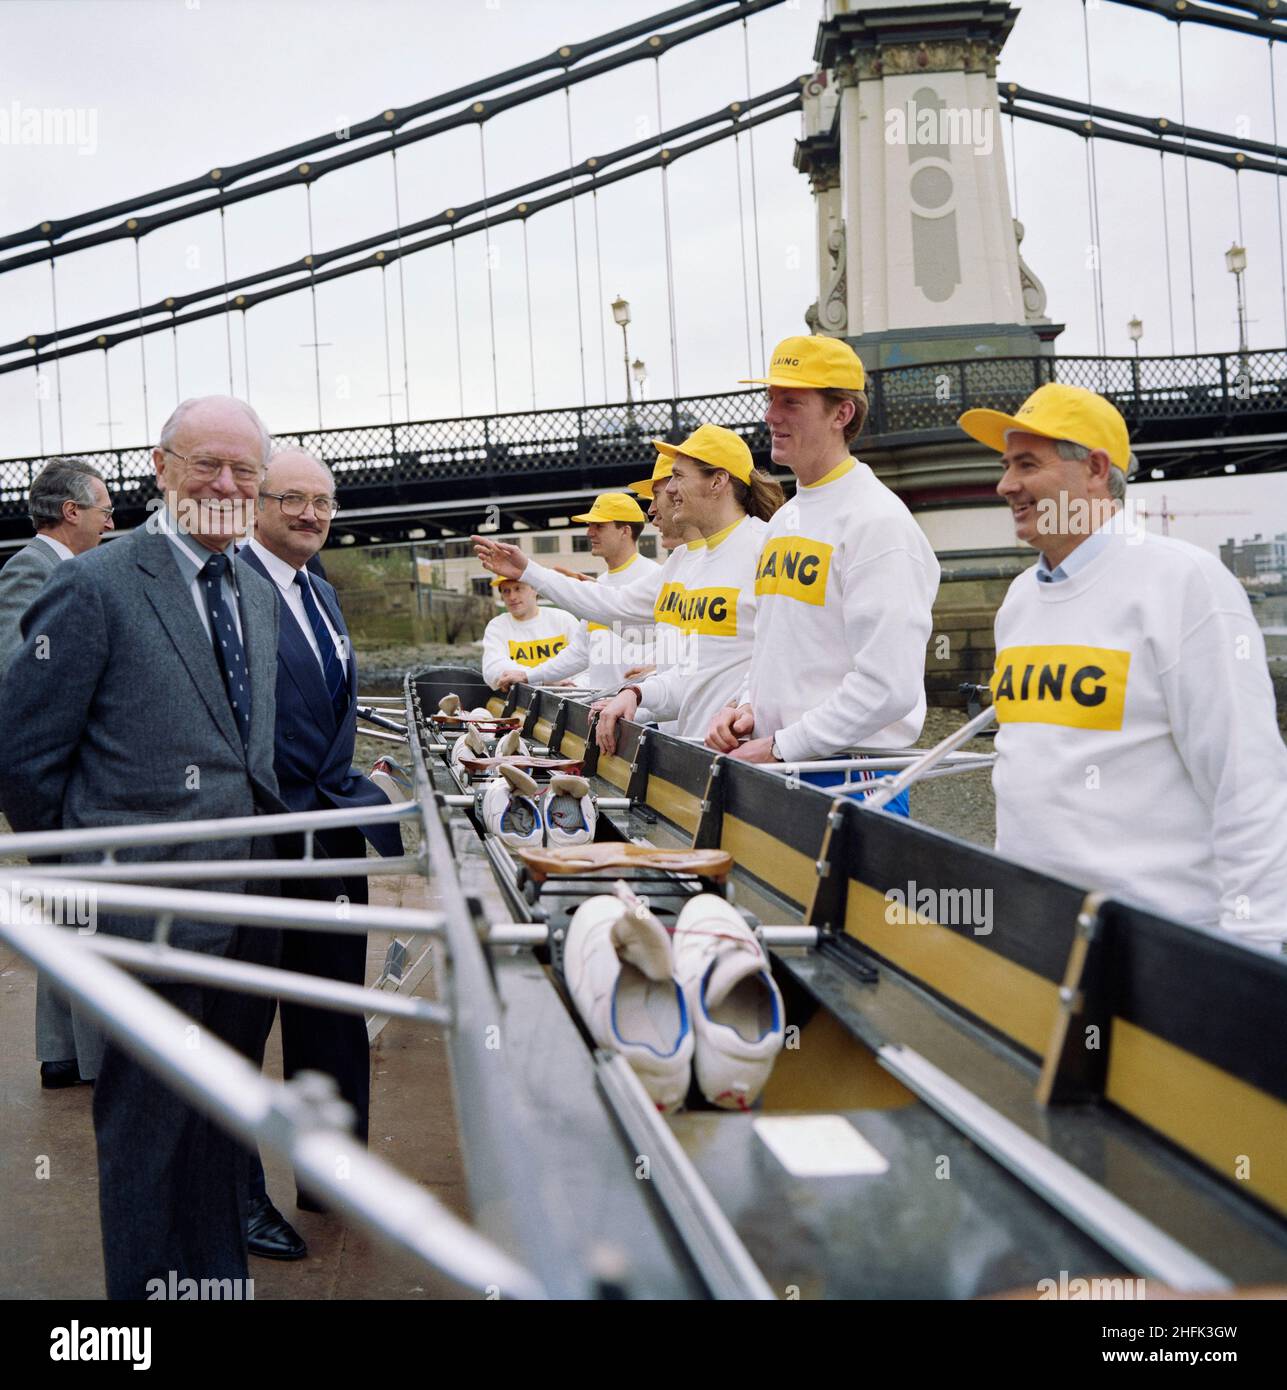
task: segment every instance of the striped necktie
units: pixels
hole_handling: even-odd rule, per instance
[[[238,634],[233,614],[223,595],[223,577],[230,562],[226,554],[218,553],[210,556],[201,569],[199,576],[206,603],[215,654],[219,664],[243,746],[248,747],[250,734],[251,706],[250,680],[242,640]]]
[[[305,612],[318,646],[325,683],[333,705],[337,723],[342,720],[348,705],[347,676],[337,651],[336,641],[325,623],[312,592],[310,583],[301,571],[296,573],[294,582],[300,589]]]

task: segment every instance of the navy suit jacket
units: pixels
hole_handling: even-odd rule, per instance
[[[274,766],[282,798],[293,811],[388,805],[388,797],[353,765],[356,731],[357,668],[351,642],[347,647],[348,707],[343,719],[337,722],[318,659],[287,604],[280,605],[277,659],[275,752]],[[363,834],[382,856],[402,854],[400,827],[394,822],[361,827]],[[310,573],[312,588],[337,634],[349,638],[333,586]],[[273,583],[259,557],[249,545],[238,552],[238,564],[246,564]]]

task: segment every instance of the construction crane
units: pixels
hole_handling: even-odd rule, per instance
[[[1146,514],[1158,515],[1161,519],[1163,536],[1169,536],[1170,532],[1169,528],[1171,520],[1180,517],[1233,516],[1246,516],[1252,514],[1245,510],[1209,509],[1183,510],[1168,508],[1166,494],[1160,496],[1160,506],[1155,514],[1145,505]]]

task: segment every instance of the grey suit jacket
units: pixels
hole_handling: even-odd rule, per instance
[[[0,572],[0,676],[8,668],[21,643],[20,620],[61,560],[57,553],[43,541],[34,539],[8,560]]]
[[[273,768],[278,597],[275,588],[246,565],[236,565],[241,620],[252,694],[249,748],[243,748],[213,648],[165,535],[143,529],[59,565],[22,620],[23,643],[0,685],[0,805],[17,832],[252,815],[257,811],[282,811]],[[254,853],[250,838],[121,851],[121,861],[247,859]],[[221,953],[226,950],[232,928],[191,922],[174,924],[174,944]],[[116,917],[106,929],[131,937],[150,934],[151,923]],[[244,880],[184,885],[245,891]],[[68,855],[65,863],[94,857]]]

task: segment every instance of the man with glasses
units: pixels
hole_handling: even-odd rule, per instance
[[[0,688],[0,805],[18,832],[244,817],[283,811],[273,766],[279,598],[275,587],[234,556],[233,538],[248,529],[269,449],[268,432],[250,406],[227,396],[183,401],[166,423],[153,457],[162,502],[149,522],[122,539],[59,565],[23,619],[24,642]],[[246,1278],[247,1150],[124,1051],[108,1044],[98,1072],[93,1103],[108,1298],[145,1299],[153,1280]],[[155,991],[189,1018],[173,1039],[176,1051],[212,1034],[260,1065],[271,1012],[265,1000],[187,983],[158,983]],[[173,946],[233,960],[275,965],[280,949],[279,932],[237,925],[176,919],[168,932]],[[275,853],[269,840],[245,836],[117,850],[119,862],[245,860]],[[98,914],[97,932],[144,940],[154,935],[153,917]],[[218,878],[184,886],[235,893],[258,890],[245,879]],[[93,861],[96,851],[66,854],[66,863]]]
[[[97,547],[104,532],[113,528],[111,498],[98,470],[80,458],[53,458],[34,480],[28,496],[28,508],[36,534],[33,540],[6,562],[0,574],[0,677],[10,665],[21,643],[20,621],[59,563]],[[36,1038],[42,1088],[59,1089],[94,1080],[104,1040],[97,1028],[72,1008],[63,997],[52,992],[43,973],[37,973]]]
[[[281,796],[293,812],[389,804],[386,795],[353,765],[356,730],[357,666],[334,588],[307,568],[326,541],[337,508],[334,480],[327,466],[300,449],[287,449],[273,456],[259,494],[254,537],[240,552],[239,562],[259,572],[279,589],[282,607],[278,645],[275,767]],[[357,1115],[356,1132],[365,1141],[369,1116],[369,1048],[362,1017],[282,1002],[281,1023],[284,1075],[312,1069],[333,1076]],[[362,986],[366,982],[366,936],[293,931],[283,934],[282,967]],[[251,1253],[294,1260],[306,1254],[305,1244],[267,1198],[261,1164],[252,1161],[249,1236]],[[384,856],[403,853],[399,825],[385,821],[362,829],[344,828],[318,833],[315,844],[328,857],[363,859],[367,840]],[[282,882],[283,896],[338,903],[368,902],[368,882],[361,876]],[[307,1212],[323,1210],[314,1198],[300,1191],[296,1205]]]

